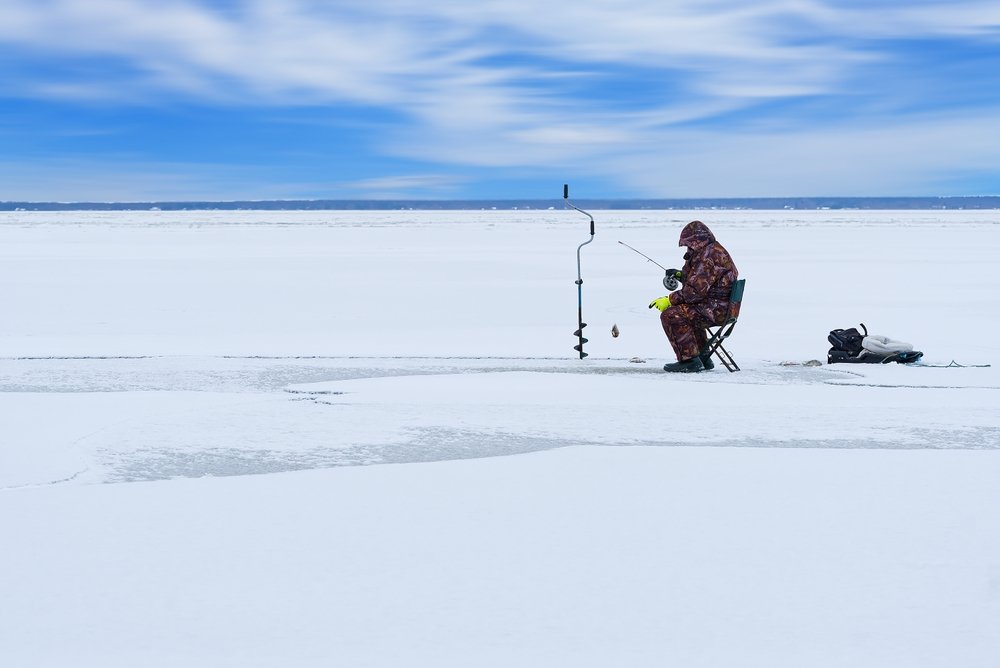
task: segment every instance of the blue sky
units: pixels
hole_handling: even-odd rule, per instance
[[[993,0],[775,0],[578,0],[562,3],[516,0],[368,0],[360,2],[285,0],[0,0],[0,200],[172,200],[416,198],[560,198],[562,182],[570,182],[576,197],[666,197],[1000,195],[1000,4]]]

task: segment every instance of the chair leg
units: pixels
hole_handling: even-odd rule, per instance
[[[729,372],[739,371],[740,368],[729,351],[725,349],[721,342],[719,342],[715,350],[716,355]]]

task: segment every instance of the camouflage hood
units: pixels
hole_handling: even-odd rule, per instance
[[[714,235],[708,227],[700,221],[696,220],[687,224],[683,229],[680,235],[678,246],[684,246],[696,251],[716,241]]]

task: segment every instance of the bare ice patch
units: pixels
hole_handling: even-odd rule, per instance
[[[634,365],[622,360],[600,360],[579,364],[564,360],[428,359],[271,359],[162,358],[154,360],[109,360],[71,363],[89,366],[87,373],[70,374],[61,362],[30,362],[35,368],[12,375],[6,397],[57,392],[65,404],[87,403],[87,429],[71,439],[75,471],[86,467],[85,481],[118,482],[190,477],[246,475],[346,466],[437,461],[510,455],[576,445],[839,448],[1000,448],[1000,432],[995,419],[996,389],[989,386],[990,374],[969,375],[962,388],[936,385],[934,371],[899,368],[849,369],[757,363],[736,374],[717,371],[679,378],[665,374],[655,365]]]

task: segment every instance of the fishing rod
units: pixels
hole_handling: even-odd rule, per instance
[[[677,274],[680,273],[677,269],[668,269],[648,256],[627,244],[619,240],[618,243],[640,255],[665,271],[665,275],[663,279],[663,284],[666,289],[670,291],[674,291],[678,289],[679,285]]]
[[[577,260],[578,276],[576,282],[578,289],[578,329],[572,334],[578,338],[579,342],[573,349],[579,352],[580,359],[584,359],[587,355],[583,350],[583,345],[589,340],[583,337],[583,330],[586,326],[582,317],[582,286],[583,282],[581,270],[581,248],[594,240],[595,232],[595,223],[592,215],[572,204],[569,200],[569,188],[568,184],[564,184],[564,191],[563,195],[566,206],[586,215],[590,220],[590,238],[586,241],[580,244],[577,249]]]

